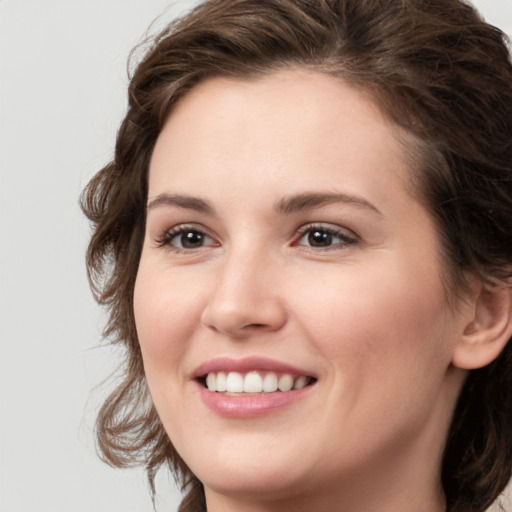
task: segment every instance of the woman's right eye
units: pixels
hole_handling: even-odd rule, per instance
[[[202,231],[194,228],[178,227],[168,231],[159,239],[157,241],[158,246],[168,246],[171,250],[184,251],[198,249],[207,246],[216,246],[217,244],[211,237]]]

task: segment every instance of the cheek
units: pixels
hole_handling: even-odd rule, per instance
[[[200,297],[184,283],[165,272],[158,271],[156,277],[154,269],[149,268],[142,259],[134,289],[134,313],[138,337],[148,378],[154,369],[160,367],[164,368],[177,365],[186,348],[183,340],[189,339],[198,325]]]
[[[429,272],[430,280],[423,280],[422,272],[406,273],[407,267],[386,265],[386,272],[352,268],[347,274],[335,276],[321,292],[316,291],[314,301],[310,300],[312,290],[302,290],[302,306],[297,305],[298,317],[302,319],[303,326],[316,341],[318,347],[330,361],[332,365],[343,367],[343,373],[357,374],[366,373],[370,376],[383,375],[387,378],[393,373],[403,372],[402,366],[407,365],[407,370],[425,373],[435,358],[441,372],[451,359],[451,344],[453,333],[447,320],[447,306],[441,281],[434,272]],[[294,290],[291,296],[298,297],[300,290]]]
[[[198,326],[200,316],[199,297],[190,282],[173,275],[168,269],[152,266],[142,259],[134,290],[134,308],[135,320],[147,383],[154,404],[170,438],[177,440],[187,437],[187,431],[182,431],[181,426],[196,421],[189,414],[181,399],[185,392],[184,387],[187,381],[184,372],[183,362]],[[177,417],[183,418],[183,421],[176,422]]]
[[[347,279],[340,286],[334,287],[322,300],[316,301],[308,316],[314,328],[308,332],[315,337],[317,348],[331,367],[333,397],[330,410],[341,409],[341,419],[334,424],[352,419],[345,427],[356,437],[363,429],[369,446],[384,439],[397,439],[418,431],[427,421],[436,405],[451,359],[453,336],[453,329],[447,319],[446,306],[442,289],[434,279],[427,290],[408,280],[399,282],[391,277],[373,282],[372,286],[354,288],[354,283]],[[373,429],[372,425],[379,425],[378,431]]]

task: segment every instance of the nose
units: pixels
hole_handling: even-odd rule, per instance
[[[279,290],[277,275],[279,271],[277,265],[273,264],[267,259],[245,253],[228,255],[217,269],[208,302],[203,311],[201,320],[208,328],[233,338],[243,338],[252,334],[278,331],[286,324],[287,314],[283,298]]]

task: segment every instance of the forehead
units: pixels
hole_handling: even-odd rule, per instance
[[[255,190],[270,180],[280,177],[284,187],[311,186],[323,179],[324,186],[343,179],[345,188],[350,189],[362,177],[381,194],[385,194],[379,175],[383,173],[393,174],[395,181],[408,180],[409,173],[398,137],[398,132],[383,115],[377,104],[367,92],[350,85],[340,79],[323,73],[300,68],[282,70],[252,80],[236,80],[224,78],[211,78],[198,85],[178,102],[159,136],[150,165],[149,196],[164,192],[167,187],[201,186],[206,178],[216,177],[213,188],[228,181],[231,188]]]

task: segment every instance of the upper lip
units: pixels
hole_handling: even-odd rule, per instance
[[[210,373],[219,372],[234,372],[245,373],[251,371],[263,371],[287,374],[298,376],[316,377],[311,372],[299,368],[284,362],[263,357],[257,357],[253,356],[239,359],[226,357],[215,358],[200,365],[193,373],[193,378],[200,378]]]

